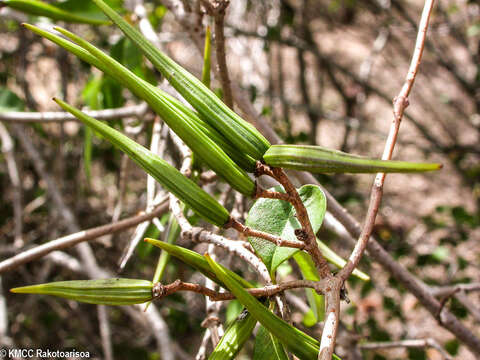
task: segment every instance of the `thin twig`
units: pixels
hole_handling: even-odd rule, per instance
[[[359,344],[358,347],[363,350],[377,350],[381,349],[402,348],[421,348],[430,347],[438,350],[445,360],[453,360],[453,357],[448,354],[438,343],[437,341],[431,338],[425,339],[413,339],[397,341],[385,342],[374,342]]]
[[[216,56],[223,93],[223,100],[227,106],[233,109],[233,101],[231,83],[226,58],[224,27],[224,21],[226,9],[229,4],[229,0],[216,0],[211,3],[209,0],[202,0],[202,4],[206,7],[207,11],[214,19],[215,44]]]
[[[179,291],[188,291],[198,293],[208,297],[213,301],[221,301],[232,300],[236,298],[232,293],[226,292],[219,292],[211,289],[199,284],[189,283],[177,279],[173,283],[165,285],[160,283],[156,283],[153,288],[153,293],[154,301],[175,293]],[[257,297],[270,297],[287,290],[302,288],[311,288],[316,290],[317,292],[322,293],[323,284],[316,281],[306,280],[294,280],[275,285],[270,285],[260,288],[252,288],[244,289],[251,295]]]
[[[413,275],[402,265],[397,262],[378,242],[375,238],[371,237],[367,247],[370,257],[376,261],[421,302],[424,307],[433,315],[437,314],[437,310],[440,306],[439,302],[430,294],[427,286],[419,279]],[[321,187],[327,198],[327,208],[333,217],[324,219],[326,223],[332,225],[331,228],[335,230],[339,229],[338,225],[342,225],[347,232],[341,230],[341,234],[352,243],[356,243],[354,239],[360,236],[362,229],[358,221],[332,196],[330,192],[321,185],[314,176],[306,172],[293,172],[296,178],[303,184],[310,183]],[[266,137],[274,145],[282,142],[280,138],[272,128],[269,123],[262,118],[249,100],[249,95],[234,82],[231,87],[235,102],[247,120],[254,124]],[[345,67],[333,61],[315,48],[310,47],[297,38],[293,40],[287,40],[283,38],[276,39],[284,45],[295,47],[299,46],[308,51],[312,51],[315,56],[331,63],[336,70],[351,78],[358,84],[364,87],[366,91],[376,94],[384,101],[391,101],[388,95],[368,83],[364,83],[354,74]],[[443,321],[439,324],[449,331],[468,346],[474,354],[480,353],[480,339],[466,327],[448,310],[444,309],[442,313]],[[177,20],[189,34],[197,49],[202,53],[204,41],[200,32],[194,31],[189,14],[179,12],[171,0],[164,0],[165,5],[174,15]],[[427,130],[413,117],[406,114],[405,116],[411,120],[417,128],[436,148],[442,148],[435,138],[430,136]],[[329,222],[334,217],[340,223],[330,224]],[[260,37],[255,31],[250,36]]]
[[[111,339],[111,333],[108,315],[107,311],[109,311],[105,305],[98,305],[97,308],[97,312],[99,324],[101,339],[102,346],[104,358],[106,360],[113,360],[113,351]]]
[[[418,69],[420,65],[421,58],[425,44],[426,34],[430,17],[434,4],[434,0],[426,0],[420,23],[419,30],[412,59],[405,83],[394,101],[393,108],[394,116],[381,160],[391,160],[403,114],[409,103],[408,97],[413,86]],[[339,275],[343,280],[347,279],[358,264],[367,246],[368,241],[372,232],[376,216],[381,202],[383,191],[383,187],[386,175],[385,173],[378,173],[375,179],[371,194],[370,202],[363,231],[345,267],[340,271]]]
[[[70,113],[66,112],[0,112],[0,121],[27,123],[32,123],[41,122],[39,123],[52,122],[80,121]],[[112,120],[129,117],[139,117],[143,120],[148,120],[148,117],[143,117],[149,108],[145,103],[137,105],[126,106],[121,108],[116,108],[93,111],[88,110],[84,111],[87,115],[100,120]]]
[[[284,239],[278,236],[273,235],[265,232],[255,230],[242,224],[238,221],[232,218],[228,224],[223,227],[228,228],[232,228],[236,230],[242,234],[247,237],[254,237],[261,238],[270,242],[278,246],[288,247],[302,249],[306,248],[307,246],[304,242],[296,240],[292,240]]]
[[[12,186],[12,198],[14,214],[14,246],[19,247],[23,246],[23,231],[22,188],[13,150],[14,146],[13,141],[6,127],[0,122],[0,128],[1,150],[6,161],[8,172]]]
[[[408,105],[408,96],[412,88],[420,63],[421,57],[425,43],[426,33],[428,26],[430,15],[433,8],[434,0],[426,0],[420,23],[415,49],[405,83],[399,94],[394,101],[394,117],[386,143],[382,158],[384,160],[390,160],[392,156],[398,134],[400,125],[405,109]],[[383,187],[385,179],[385,173],[380,173],[376,176],[371,193],[371,197],[364,227],[359,239],[352,252],[347,263],[337,276],[344,282],[358,265],[370,238],[383,194]],[[326,326],[322,335],[322,341],[320,347],[319,359],[324,360],[331,359],[335,344],[336,330],[338,326],[338,314],[335,322],[328,330]],[[339,312],[340,308],[339,304],[335,311]],[[328,346],[328,351],[321,350]],[[328,293],[327,295],[327,310],[328,308]]]
[[[432,287],[430,292],[433,296],[440,297],[448,295],[453,295],[454,293],[462,291],[467,292],[476,291],[480,291],[480,282],[474,283],[459,284],[448,286]]]
[[[207,358],[207,348],[209,341],[211,337],[211,333],[210,329],[207,328],[202,339],[200,346],[195,357],[195,360],[206,360]]]
[[[331,274],[327,263],[319,249],[316,241],[316,237],[309,219],[307,211],[295,187],[282,169],[273,167],[257,162],[257,166],[255,174],[256,176],[265,175],[271,176],[279,182],[283,186],[288,197],[286,199],[292,204],[295,209],[297,218],[300,223],[302,228],[295,231],[295,234],[304,245],[305,250],[311,255],[314,262],[321,277],[322,278],[328,278]]]
[[[152,218],[156,216],[160,216],[168,210],[167,197],[164,197],[160,204],[149,214],[144,213],[127,218],[118,222],[104,225],[76,232],[24,251],[10,258],[0,262],[0,274],[4,272],[12,270],[24,264],[42,257],[53,251],[71,247],[82,242],[91,240],[105,235],[122,231]]]

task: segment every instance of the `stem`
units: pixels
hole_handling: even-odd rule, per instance
[[[238,221],[232,218],[231,218],[229,222],[223,227],[228,228],[232,228],[243,234],[244,236],[248,236],[261,238],[271,242],[278,246],[288,247],[302,249],[306,248],[306,244],[301,241],[289,240],[264,232],[255,230],[242,224]]]
[[[408,97],[413,86],[420,63],[425,44],[426,34],[430,17],[434,4],[434,0],[426,0],[422,14],[414,52],[405,82],[399,94],[394,100],[393,108],[394,118],[392,122],[381,160],[390,160],[392,156],[396,142],[400,125],[405,109],[409,104]],[[378,173],[375,179],[366,218],[366,222],[359,239],[347,263],[338,275],[345,281],[348,277],[357,266],[367,246],[371,233],[372,233],[375,220],[379,208],[383,193],[383,187],[386,175],[385,173]]]
[[[269,170],[273,173],[273,177],[282,185],[289,196],[289,200],[295,209],[297,218],[302,227],[301,231],[297,230],[295,233],[299,239],[304,241],[307,244],[305,248],[311,256],[322,279],[323,278],[329,278],[331,275],[327,262],[321,253],[317,245],[315,232],[314,232],[309,219],[307,211],[296,189],[282,169],[273,167]]]
[[[179,291],[188,291],[198,293],[209,297],[211,301],[221,301],[232,300],[236,298],[232,293],[226,292],[219,292],[211,289],[203,285],[185,282],[178,279],[173,282],[173,283],[165,285],[158,283],[154,284],[153,291],[152,289],[154,299],[160,299]],[[302,288],[312,288],[321,294],[323,291],[323,283],[309,280],[294,280],[275,285],[268,285],[261,288],[245,289],[251,295],[257,297],[270,297],[287,290]]]

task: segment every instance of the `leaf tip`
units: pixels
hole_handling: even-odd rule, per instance
[[[11,288],[10,291],[12,293],[29,293],[29,291],[28,291],[30,287],[28,286],[23,286],[25,287],[21,287]]]

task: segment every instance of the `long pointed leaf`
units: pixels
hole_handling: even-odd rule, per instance
[[[251,335],[257,322],[255,318],[245,310],[237,317],[227,329],[212,353],[209,356],[208,360],[232,360],[242,348]]]
[[[242,288],[240,284],[234,279],[220,266],[207,255],[205,255],[206,260],[216,275],[249,311],[261,324],[281,341],[289,350],[301,359],[307,359],[316,360],[318,356],[319,346],[319,342],[296,328],[287,323],[272,313],[255,298]],[[339,359],[335,354],[334,359]]]
[[[15,10],[23,12],[28,14],[47,17],[56,20],[60,20],[72,23],[83,23],[87,24],[100,25],[109,23],[110,21],[104,18],[102,19],[86,14],[82,15],[77,12],[67,11],[58,6],[41,1],[33,0],[3,0],[0,4],[0,6],[7,6]],[[56,4],[61,5],[61,2]]]
[[[133,160],[167,189],[192,208],[196,213],[217,226],[223,226],[228,220],[230,216],[227,210],[196,184],[182,174],[175,168],[147,149],[116,130],[58,99],[54,99],[62,108],[71,113],[84,123],[99,133],[117,147],[123,151]]]
[[[153,296],[152,293],[153,283],[147,280],[127,279],[113,278],[115,279],[85,280],[80,280],[55,282],[15,288],[9,290],[14,293],[42,294],[51,295],[87,303],[107,305],[123,305],[140,304],[151,300]]]
[[[244,120],[228,107],[211,91],[199,80],[159,50],[127,22],[102,0],[93,0],[97,5],[142,51],[145,55],[152,63],[175,88],[203,117],[233,144],[237,147],[239,151],[244,151],[255,159],[260,159],[271,144],[250,124]]]
[[[379,172],[390,173],[412,173],[439,170],[443,165],[436,163],[419,163],[399,161],[390,161],[371,159],[342,152],[317,146],[299,145],[272,145],[264,155],[265,162],[271,166],[288,168],[316,173],[375,173]]]
[[[198,114],[167,93],[145,81],[131,72],[128,78],[118,77],[114,70],[116,66],[110,66],[102,62],[88,51],[72,42],[54,34],[29,24],[23,24],[26,28],[64,48],[78,57],[82,60],[94,66],[106,74],[118,81],[141,99],[144,93],[138,91],[138,84],[142,84],[142,86],[148,88],[150,92],[156,92],[177,114],[180,113],[182,118],[188,118],[209,138],[216,144],[237,164],[246,171],[253,172],[255,168],[255,160],[249,156],[239,151],[232,145],[216,130],[210,125],[200,118]],[[107,54],[103,53],[103,56],[112,60]]]
[[[255,190],[255,184],[241,168],[231,160],[219,146],[211,139],[203,133],[193,121],[182,113],[176,111],[176,107],[172,106],[167,100],[156,91],[151,91],[150,87],[141,82],[136,82],[136,76],[116,61],[80,37],[62,28],[56,27],[54,28],[84,48],[106,65],[112,67],[116,78],[118,77],[131,84],[142,98],[160,115],[174,132],[205,162],[220,176],[224,178],[230,185],[240,192],[246,195],[252,195]]]
[[[169,244],[165,242],[153,239],[146,238],[145,241],[161,249],[166,251],[171,255],[201,272],[213,281],[222,286],[224,286],[223,282],[216,276],[215,272],[213,272],[205,258],[201,255],[191,250],[178,246]],[[227,273],[244,287],[247,288],[251,288],[254,286],[235,273],[225,268],[224,268]]]

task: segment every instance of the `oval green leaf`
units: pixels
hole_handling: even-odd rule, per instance
[[[301,227],[295,216],[295,210],[291,204],[282,200],[261,198],[255,202],[248,214],[246,221],[246,225],[251,228],[279,236],[288,240],[298,240],[293,232]],[[326,210],[326,199],[324,194],[320,187],[313,185],[304,185],[298,190],[301,198],[307,210],[312,227],[315,232],[321,227]],[[284,261],[291,257],[298,249],[283,247],[278,247],[272,243],[260,238],[249,237],[248,239],[258,255],[262,260],[273,275],[277,267]],[[282,187],[276,187],[272,190],[279,191],[283,191]]]

